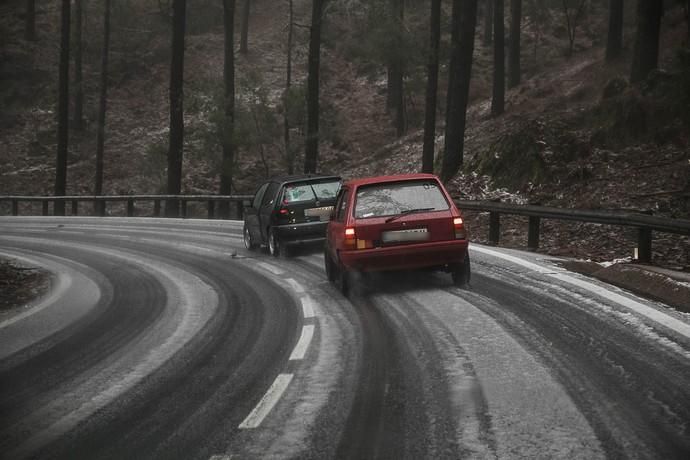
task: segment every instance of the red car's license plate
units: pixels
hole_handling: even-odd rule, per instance
[[[383,243],[401,242],[420,241],[427,241],[430,235],[427,228],[418,228],[414,229],[410,229],[390,231],[386,231],[382,232],[381,237]]]

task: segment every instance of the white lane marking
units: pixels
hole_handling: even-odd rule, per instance
[[[281,269],[273,265],[267,263],[261,262],[257,262],[257,264],[256,265],[264,270],[269,272],[275,275],[280,275],[284,273],[285,272]]]
[[[291,278],[287,278],[286,281],[296,293],[304,293],[305,291],[302,285],[298,283],[298,282]]]
[[[282,396],[293,378],[293,374],[279,374],[264,396],[252,411],[239,426],[239,429],[248,429],[257,428],[274,407]]]
[[[208,459],[211,460],[232,460],[237,457],[233,455],[215,454],[217,455],[213,455]]]
[[[685,323],[662,312],[634,300],[613,292],[589,282],[575,278],[562,272],[560,273],[553,273],[554,270],[508,255],[482,247],[478,247],[473,245],[472,250],[478,252],[487,254],[495,257],[504,259],[539,272],[545,275],[576,286],[589,291],[611,301],[636,312],[678,333],[687,338],[690,338],[690,325]]]
[[[313,306],[314,304],[312,298],[308,295],[305,296],[301,298],[301,299],[303,314],[303,316],[305,319],[309,318],[313,318],[315,315]]]
[[[302,330],[301,335],[289,359],[291,361],[296,360],[300,360],[304,359],[304,357],[313,337],[315,326],[310,324],[303,326]]]

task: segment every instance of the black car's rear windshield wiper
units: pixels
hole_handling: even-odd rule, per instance
[[[435,210],[434,206],[427,208],[423,208],[407,209],[402,211],[398,214],[394,216],[388,218],[385,222],[388,223],[393,221],[403,216],[415,213],[431,211]]]

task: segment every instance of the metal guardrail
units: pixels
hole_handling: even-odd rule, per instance
[[[495,245],[499,244],[500,226],[500,214],[527,216],[529,220],[528,227],[528,249],[533,250],[539,249],[540,219],[564,220],[620,226],[636,227],[638,231],[638,255],[637,259],[641,262],[650,262],[652,257],[652,231],[685,235],[690,235],[690,220],[657,217],[634,212],[567,209],[529,205],[516,205],[504,203],[487,201],[466,201],[460,200],[455,202],[460,209],[477,211],[489,213],[489,242]]]
[[[567,209],[529,205],[517,205],[488,201],[468,201],[460,200],[455,202],[460,209],[489,213],[489,243],[497,245],[500,241],[500,214],[527,216],[529,220],[528,227],[528,250],[538,250],[541,219],[566,220],[620,226],[634,227],[638,229],[638,261],[650,263],[652,255],[652,231],[685,235],[690,235],[690,220],[657,217],[634,212]],[[53,203],[53,215],[56,211],[55,202],[71,203],[71,215],[79,215],[79,202],[90,202],[94,204],[94,215],[106,216],[108,203],[126,202],[126,216],[131,217],[135,215],[135,203],[140,202],[153,202],[153,217],[161,217],[161,203],[173,202],[172,211],[166,217],[187,217],[187,203],[198,202],[206,203],[207,218],[211,219],[228,217],[232,202],[236,205],[234,217],[241,219],[243,215],[243,209],[253,195],[113,195],[105,196],[0,196],[0,203],[11,202],[11,215],[16,216],[20,215],[20,203],[25,202],[41,202],[43,216],[50,215],[50,203]]]
[[[168,213],[165,217],[187,217],[187,204],[191,202],[206,202],[207,218],[212,219],[218,217],[225,218],[229,217],[229,211],[232,203],[235,203],[235,217],[242,219],[244,204],[254,197],[251,195],[110,195],[106,196],[0,196],[0,202],[11,202],[11,215],[16,216],[20,215],[20,202],[40,202],[42,206],[42,215],[46,216],[50,215],[49,205],[53,202],[53,214],[60,213],[54,203],[71,203],[71,215],[79,215],[79,202],[90,202],[94,204],[94,214],[102,217],[107,215],[107,204],[115,202],[126,202],[126,216],[131,217],[135,215],[135,202],[153,202],[153,217],[161,217],[161,203],[171,202],[173,211]],[[217,210],[226,215],[218,215]],[[223,205],[228,204],[226,209]]]

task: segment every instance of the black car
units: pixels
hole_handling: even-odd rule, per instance
[[[250,206],[245,208],[243,233],[245,246],[252,251],[264,243],[273,256],[287,255],[288,247],[292,245],[324,241],[326,228],[336,197],[341,185],[341,178],[336,176],[312,175],[302,175],[274,178],[266,181],[257,190]]]

